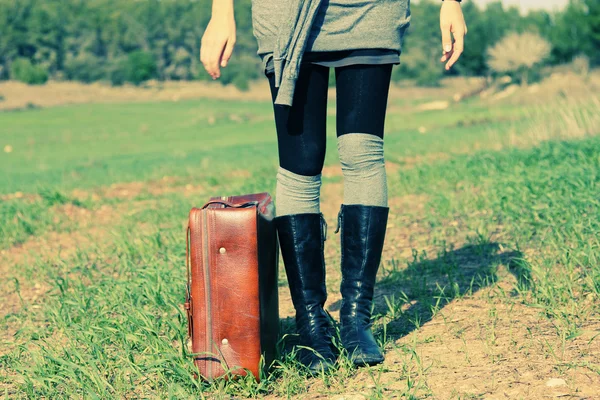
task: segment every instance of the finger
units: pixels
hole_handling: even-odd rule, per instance
[[[225,43],[224,41],[220,43],[218,42],[213,42],[209,43],[206,47],[206,55],[203,61],[205,68],[212,78],[216,79],[220,77],[220,71],[219,64]]]
[[[445,62],[445,61],[449,60],[453,53],[453,51],[449,51],[451,52],[444,52],[444,53],[440,60],[441,62]]]
[[[202,44],[200,48],[200,60],[203,65],[205,68],[206,70],[206,46]]]
[[[227,42],[221,58],[221,67],[226,67],[232,55],[235,43],[235,38],[230,38]]]
[[[200,60],[208,74],[214,79],[215,79],[215,72],[213,68],[212,69],[211,56],[212,52],[211,45],[203,42],[201,45],[201,49],[200,54],[201,52]]]
[[[454,33],[455,41],[453,48],[453,53],[450,59],[446,65],[446,70],[449,70],[456,62],[458,60],[464,49],[464,31],[461,30]]]
[[[451,26],[448,24],[441,24],[442,45],[443,51],[444,54],[448,53],[452,51],[452,47]]]
[[[220,77],[220,73],[219,62],[221,57],[223,46],[213,46],[209,57],[208,64],[210,70],[212,74],[213,79],[216,79]]]
[[[216,42],[213,45],[211,51],[210,62],[209,60],[210,67],[214,74],[213,78],[216,79],[220,77],[220,65],[222,57],[224,53],[225,48],[227,44],[227,40],[223,39],[222,41]]]
[[[462,50],[459,51],[458,49],[453,52],[453,53],[446,65],[445,67],[447,71],[448,70],[454,65],[459,58],[462,53]]]

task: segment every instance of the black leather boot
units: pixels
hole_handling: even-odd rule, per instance
[[[338,218],[338,231],[341,226],[341,263],[342,281],[341,285],[342,303],[340,311],[340,333],[343,346],[347,350],[348,355],[355,365],[374,365],[383,362],[384,357],[371,332],[371,311],[375,281],[381,258],[389,211],[388,207],[356,205],[342,205]]]
[[[334,365],[336,357],[332,340],[332,332],[330,316],[323,309],[327,296],[325,280],[324,242],[326,238],[326,224],[322,214],[307,213],[276,217],[274,221],[277,228],[282,255],[289,284],[292,299],[296,312],[296,326],[300,341],[299,345],[313,350],[298,348],[299,361],[309,369],[312,374],[327,370]]]

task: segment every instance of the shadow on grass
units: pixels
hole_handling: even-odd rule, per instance
[[[505,250],[501,244],[478,237],[474,242],[458,249],[443,249],[436,258],[429,258],[426,253],[413,252],[413,259],[406,268],[401,268],[396,260],[389,261],[384,278],[378,282],[373,314],[375,318],[385,318],[388,322],[386,328],[386,340],[396,340],[409,334],[431,320],[438,311],[455,299],[467,295],[474,295],[478,290],[496,283],[498,267],[503,264],[517,280],[519,288],[525,289],[530,285],[531,279],[530,269],[523,259],[522,252],[515,250]]]
[[[496,283],[498,266],[503,264],[514,275],[520,288],[526,289],[531,281],[530,269],[522,259],[522,252],[504,249],[501,244],[478,237],[472,243],[458,249],[443,249],[436,258],[431,258],[424,252],[413,252],[413,260],[408,262],[408,267],[402,267],[399,261],[394,259],[387,262],[383,278],[377,283],[373,314],[374,319],[384,318],[387,323],[385,327],[385,339],[394,341],[412,332],[431,320],[438,311],[455,299],[467,295],[472,295],[479,290]],[[341,299],[328,308],[337,311],[341,306]],[[374,332],[381,337],[384,329]]]
[[[404,267],[395,259],[389,260],[384,268],[384,277],[377,283],[374,303],[373,318],[377,320],[383,318],[385,322],[385,336],[382,328],[374,329],[375,336],[386,341],[394,341],[409,334],[431,320],[436,313],[455,299],[468,295],[472,295],[481,289],[494,284],[497,280],[498,267],[504,264],[517,280],[519,289],[526,290],[531,282],[530,268],[522,258],[522,253],[517,250],[505,250],[501,244],[478,237],[470,243],[458,249],[443,249],[436,258],[431,258],[424,252],[413,252],[413,260],[408,262],[408,266]],[[281,319],[281,333],[290,335],[283,340],[284,352],[288,352],[299,341],[295,333],[294,318]],[[341,305],[340,300],[328,306],[336,318]]]

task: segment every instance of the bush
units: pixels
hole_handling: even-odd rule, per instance
[[[510,73],[520,77],[521,84],[526,86],[531,78],[529,72],[536,72],[534,67],[539,67],[543,61],[547,59],[551,51],[551,46],[549,42],[536,33],[530,32],[512,33],[507,35],[495,45],[487,50],[488,58],[488,66],[494,71],[498,73]]]
[[[106,66],[104,60],[92,54],[85,54],[85,53],[70,59],[65,62],[65,75],[68,80],[76,80],[88,83],[104,79],[107,75]]]
[[[401,56],[401,61],[400,65],[393,69],[392,78],[393,81],[399,81],[403,79],[414,79],[417,86],[430,87],[435,87],[440,86],[440,80],[443,76],[443,67],[436,61],[436,55],[424,45],[420,46],[414,46],[407,52]]]
[[[107,67],[107,71],[108,77],[110,81],[113,86],[120,86],[124,84],[127,80],[127,65],[128,63],[126,58],[122,59],[115,60]]]
[[[586,78],[589,74],[590,68],[590,59],[585,55],[581,54],[574,57],[571,64],[571,69],[577,74]]]
[[[180,46],[174,53],[173,59],[171,60],[171,64],[164,68],[164,75],[166,79],[181,80],[187,80],[193,77],[193,72],[191,68],[192,62],[192,54],[184,48]]]
[[[249,87],[249,82],[258,79],[261,75],[261,63],[259,58],[252,55],[241,54],[233,57],[227,67],[221,69],[221,76],[220,80],[222,84],[232,84],[241,90],[247,90]],[[201,65],[200,68],[204,68]]]
[[[38,85],[46,83],[48,79],[48,72],[42,65],[33,65],[28,59],[20,58],[12,62],[10,70],[10,75],[11,79],[34,85]]]
[[[157,75],[157,66],[155,58],[151,53],[139,50],[133,52],[128,55],[125,70],[125,76],[126,80],[137,85],[145,81],[155,78]]]

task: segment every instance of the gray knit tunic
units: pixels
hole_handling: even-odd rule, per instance
[[[258,54],[262,57],[265,64],[269,59],[273,61],[276,85],[279,89],[275,104],[291,106],[293,97],[295,84],[304,52],[323,52],[360,49],[390,49],[400,52],[402,37],[410,22],[410,0],[252,0],[252,19],[254,35],[258,42]]]

